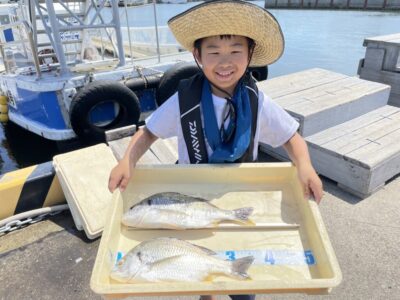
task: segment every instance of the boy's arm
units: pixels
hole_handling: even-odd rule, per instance
[[[131,176],[131,173],[137,162],[148,149],[149,149],[153,142],[157,140],[157,137],[150,132],[145,126],[133,135],[129,145],[123,157],[119,162],[112,170],[110,174],[108,186],[109,189],[112,193],[118,186],[122,192],[125,189],[128,183]]]
[[[294,133],[296,134],[286,142],[283,146],[287,152],[293,163],[296,165],[298,173],[299,178],[303,186],[304,194],[307,199],[312,195],[318,204],[323,196],[323,190],[322,183],[320,179],[316,173],[311,163],[311,162],[306,142],[304,140],[298,133]]]

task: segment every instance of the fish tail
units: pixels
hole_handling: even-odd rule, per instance
[[[235,277],[239,278],[240,279],[246,279],[250,277],[247,273],[247,271],[250,266],[253,262],[255,258],[252,256],[245,256],[247,257],[240,258],[236,260],[231,262],[231,274]]]
[[[243,221],[247,221],[249,217],[253,212],[254,208],[252,207],[243,207],[245,208],[241,208],[233,210],[235,218],[238,220]]]

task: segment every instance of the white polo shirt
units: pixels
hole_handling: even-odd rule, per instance
[[[261,142],[275,147],[279,147],[285,143],[294,135],[297,130],[299,125],[297,121],[261,91],[259,91],[258,112],[257,126],[254,141],[256,147],[254,147],[253,156],[256,160],[258,156],[258,143]],[[180,164],[190,164],[190,161],[181,126],[178,93],[175,93],[145,120],[146,126],[148,130],[158,137],[163,139],[177,136],[178,140],[178,152]],[[226,105],[226,99],[212,95],[218,126],[219,128],[222,122],[223,114]],[[205,137],[205,143],[209,157],[213,152]],[[224,125],[227,126],[229,119]]]

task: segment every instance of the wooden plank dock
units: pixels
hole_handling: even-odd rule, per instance
[[[298,73],[273,79],[269,82],[259,84],[260,88],[269,95],[300,122],[300,133],[304,136],[309,148],[311,159],[317,172],[337,182],[340,187],[359,197],[364,198],[370,195],[381,187],[390,179],[400,173],[400,109],[394,106],[386,105],[389,98],[390,86],[353,77],[341,76],[332,72],[319,69],[312,69]],[[283,148],[274,148],[261,143],[261,150],[279,159],[289,160]],[[325,80],[321,79],[313,80],[322,76]],[[277,92],[276,86],[282,91]]]

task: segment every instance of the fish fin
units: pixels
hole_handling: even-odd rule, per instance
[[[254,208],[252,207],[245,207],[241,208],[233,210],[235,218],[239,221],[248,221],[249,216],[253,213]]]
[[[190,244],[196,247],[205,252],[205,254],[210,255],[217,255],[217,253],[212,250],[209,249],[205,247],[193,244]]]
[[[151,201],[155,200],[160,199],[160,204],[169,203],[183,203],[187,202],[187,203],[199,201],[203,202],[207,202],[208,200],[202,198],[176,192],[161,192],[163,193],[158,193],[151,196],[143,200],[143,201],[147,200],[146,201],[150,200]],[[156,203],[158,202],[157,200]]]
[[[231,262],[231,275],[232,275],[237,278],[241,279],[245,279],[250,278],[247,272],[248,269],[253,262],[255,258],[252,256],[245,256],[247,257],[240,258],[236,260]]]

